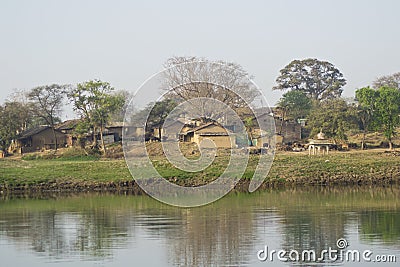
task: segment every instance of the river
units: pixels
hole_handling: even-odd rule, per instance
[[[324,266],[361,266],[365,265],[376,266],[378,261],[397,261],[397,263],[379,262],[383,266],[397,266],[400,259],[400,188],[369,187],[325,188],[312,187],[264,191],[251,194],[233,193],[214,203],[203,207],[186,209],[167,206],[146,196],[134,196],[127,194],[86,193],[74,194],[50,194],[30,196],[0,195],[0,266],[26,267],[53,266],[182,266]],[[322,260],[311,258],[313,250],[317,256],[324,255]],[[357,259],[349,250],[356,250],[362,259]],[[347,245],[340,250],[337,245],[339,241]],[[328,256],[328,249],[339,251]]]

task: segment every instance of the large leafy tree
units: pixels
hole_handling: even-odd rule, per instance
[[[400,72],[398,72],[391,75],[387,75],[377,78],[373,83],[373,87],[376,89],[378,89],[384,86],[394,88],[396,88],[400,90]]]
[[[321,61],[317,59],[305,59],[303,60],[294,60],[282,69],[280,71],[280,76],[276,79],[277,85],[272,89],[277,90],[294,90],[304,92],[306,95],[315,100],[323,100],[340,97],[342,93],[342,87],[346,84],[346,80],[343,77],[343,75],[333,64],[326,61]]]
[[[281,121],[280,129],[279,133],[283,132],[282,131],[284,121],[289,119],[297,121],[299,119],[304,118],[308,115],[310,111],[312,106],[312,102],[310,98],[304,93],[300,91],[290,91],[283,94],[283,95],[277,104],[278,109],[280,113]]]
[[[73,104],[75,111],[79,113],[79,114],[92,129],[93,133],[93,147],[98,147],[97,134],[100,133],[101,149],[105,155],[106,152],[103,135],[104,129],[106,125],[110,120],[111,115],[114,114],[124,106],[124,97],[120,94],[113,94],[115,89],[107,82],[105,82],[98,80],[93,80],[81,83],[80,83],[70,91],[68,95]]]
[[[151,129],[158,128],[158,135],[159,140],[162,140],[162,127],[165,121],[168,116],[177,105],[177,103],[172,99],[164,99],[164,100],[154,103],[154,107],[151,103],[147,109],[150,109],[151,106],[153,106],[151,110],[148,114],[148,117],[146,123],[146,131],[149,131]]]
[[[58,147],[58,143],[55,129],[55,125],[60,121],[59,116],[61,114],[63,102],[66,96],[67,90],[70,85],[65,85],[51,84],[53,85],[48,85],[36,87],[32,89],[28,93],[28,97],[32,102],[32,110],[37,117],[41,118],[51,127],[55,144],[55,150],[57,151]]]
[[[357,111],[357,115],[363,134],[361,145],[361,149],[364,149],[365,145],[365,138],[368,130],[374,129],[377,125],[376,116],[376,103],[379,93],[375,90],[369,87],[365,87],[363,88],[357,89],[355,95],[356,95],[356,99],[358,103]]]
[[[133,98],[133,93],[130,92],[126,90],[119,90],[112,93],[117,96],[119,97],[117,98],[124,101],[124,104],[122,108],[118,109],[112,114],[111,113],[110,119],[111,121],[120,122],[124,121],[124,118],[128,108],[130,100]]]
[[[392,138],[396,133],[396,129],[400,124],[400,92],[397,88],[393,88],[384,86],[378,89],[378,96],[375,103],[376,108],[377,118],[380,126],[389,144],[389,147],[392,151],[393,147]]]
[[[308,117],[308,121],[307,126],[311,131],[310,135],[314,136],[321,130],[329,137],[333,138],[336,141],[343,140],[347,140],[346,131],[354,127],[355,127],[355,110],[353,106],[347,104],[345,100],[341,98],[331,99],[319,103],[313,109]]]

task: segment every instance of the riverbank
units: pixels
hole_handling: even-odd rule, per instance
[[[4,193],[33,192],[75,192],[98,191],[129,191],[135,194],[142,194],[142,191],[133,180],[123,159],[101,159],[80,157],[74,158],[40,159],[36,160],[0,159],[0,192]],[[400,185],[400,153],[387,152],[380,149],[362,151],[334,152],[329,155],[309,157],[305,152],[278,152],[269,174],[260,189],[280,187],[305,186],[370,185]],[[197,186],[208,182],[216,178],[222,171],[227,158],[219,157],[216,161],[216,166],[198,174],[189,174],[173,168],[162,158],[154,161],[157,169],[168,179],[177,184],[188,186]],[[251,176],[257,163],[257,156],[251,156],[249,166],[240,182],[236,185],[235,190],[246,193]]]

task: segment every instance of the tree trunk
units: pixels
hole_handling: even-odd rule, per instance
[[[104,127],[102,125],[100,128],[100,136],[101,144],[103,155],[106,155],[106,149],[104,141],[103,134]]]
[[[361,145],[361,150],[364,150],[365,146],[366,131],[364,129],[363,133]]]
[[[389,150],[393,150],[393,144],[391,140],[389,140]]]
[[[54,126],[52,126],[52,131],[54,139],[55,145],[55,150],[56,152],[58,148],[58,144],[56,132]]]
[[[93,138],[92,147],[95,148],[97,147],[97,130],[96,126],[93,126]]]

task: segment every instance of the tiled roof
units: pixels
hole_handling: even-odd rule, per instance
[[[32,128],[25,131],[21,133],[18,139],[24,139],[30,137],[39,133],[51,127],[47,126],[37,126],[39,127]]]
[[[67,130],[74,129],[81,120],[79,119],[76,119],[72,120],[68,120],[61,123],[55,126],[56,129],[59,130]]]
[[[109,122],[108,124],[107,122],[106,128],[111,128],[115,127],[119,128],[117,127],[122,127],[124,126],[124,122]]]
[[[212,125],[219,126],[223,128],[221,125],[215,122],[211,122],[204,124],[197,127],[189,130],[182,134],[184,134],[185,135],[189,133],[198,131]],[[220,132],[217,134],[224,134],[225,136],[226,132],[227,131],[222,131],[224,132]],[[208,133],[202,133],[205,135]],[[215,132],[214,135],[216,134]]]

